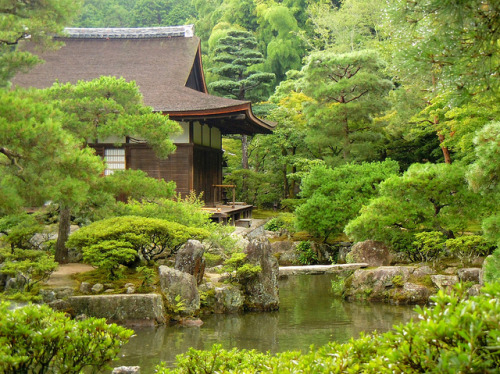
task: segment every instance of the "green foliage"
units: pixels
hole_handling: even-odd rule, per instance
[[[145,198],[140,201],[135,200],[131,200],[126,203],[122,202],[118,202],[107,209],[97,210],[95,216],[98,218],[109,218],[119,216],[137,216],[162,219],[191,227],[204,227],[208,225],[210,221],[210,214],[201,209],[204,204],[201,199],[192,194],[183,199],[179,196],[173,199],[159,198],[151,199]],[[133,190],[135,195],[141,192]]]
[[[304,68],[304,77],[301,83],[303,92],[314,100],[304,108],[305,116],[311,125],[308,140],[322,150],[324,160],[328,159],[330,163],[339,162],[361,161],[378,157],[373,145],[381,137],[373,118],[380,115],[387,109],[389,104],[386,97],[393,86],[391,82],[386,79],[383,73],[384,64],[376,52],[370,51],[363,51],[340,54],[330,50],[312,53],[308,58],[307,64]]]
[[[139,273],[142,280],[141,287],[140,285],[139,290],[147,289],[153,285],[154,279],[156,272],[153,268],[145,266],[141,266],[136,268],[137,273]]]
[[[169,255],[174,253],[189,239],[199,239],[201,240],[209,235],[207,230],[189,227],[176,223],[160,219],[132,216],[124,216],[98,221],[82,228],[71,235],[67,245],[82,251],[86,248],[108,241],[117,241],[120,245],[126,248],[133,248],[138,256],[147,261],[154,260],[161,255]]]
[[[174,299],[175,303],[167,306],[169,311],[175,314],[178,314],[185,310],[186,306],[184,299],[183,301],[180,295],[176,295]]]
[[[225,176],[224,183],[236,185],[236,192],[237,198],[249,204],[255,205],[261,208],[272,208],[279,200],[281,195],[279,190],[275,189],[275,184],[278,178],[275,174],[267,173],[259,173],[252,170],[242,169],[238,170],[234,170],[230,175]]]
[[[474,140],[476,160],[469,168],[467,175],[467,180],[472,188],[483,195],[488,199],[496,202],[500,201],[500,165],[500,122],[491,122],[476,133]],[[491,214],[483,220],[484,237],[500,247],[500,216],[497,205],[496,210],[492,210]]]
[[[133,262],[137,255],[137,251],[129,242],[118,240],[102,240],[100,242],[81,248],[83,255],[83,261],[96,267],[105,269],[108,273],[109,279],[115,279],[121,275],[117,272],[121,264],[127,264]]]
[[[500,365],[499,347],[500,339],[500,283],[485,286],[480,295],[466,298],[464,287],[460,286],[450,294],[440,291],[433,297],[434,307],[415,308],[420,318],[417,322],[412,321],[404,325],[394,326],[393,330],[383,334],[363,335],[344,344],[333,342],[318,348],[314,347],[308,352],[284,352],[273,355],[239,350],[224,351],[220,346],[215,346],[209,351],[197,351],[192,349],[187,353],[177,357],[177,369],[168,369],[164,366],[158,368],[159,373],[188,373],[201,372],[210,374],[219,372],[234,373],[374,373],[442,373],[451,374],[464,372],[477,373],[495,373]]]
[[[345,231],[348,236],[356,241],[362,241],[368,239],[379,240],[391,245],[394,249],[405,250],[413,240],[413,235],[418,232],[429,231],[440,231],[451,237],[456,233],[463,231],[473,222],[477,221],[491,209],[481,196],[470,191],[464,179],[464,167],[456,163],[451,165],[445,164],[414,164],[400,177],[394,176],[389,178],[380,185],[380,196],[374,199],[361,210],[361,214],[346,226]]]
[[[74,374],[89,370],[96,372],[108,368],[109,361],[114,359],[133,333],[133,331],[116,325],[108,325],[105,320],[92,318],[82,321],[72,321],[64,313],[56,312],[46,305],[39,306],[31,305],[13,310],[8,310],[8,304],[2,303],[0,307],[0,371],[5,374],[24,373],[59,373]]]
[[[299,255],[299,262],[303,265],[311,265],[316,263],[318,259],[317,260],[317,255],[312,246],[311,242],[309,241],[302,241],[297,244],[296,249]]]
[[[340,276],[335,279],[332,280],[331,283],[332,294],[337,297],[338,297],[342,296],[344,291],[345,285],[345,277]]]
[[[4,242],[10,245],[11,249],[17,248],[22,249],[32,249],[37,247],[33,240],[33,236],[37,233],[43,231],[43,227],[34,215],[30,215],[26,213],[19,213],[21,214],[8,215],[0,218],[0,233],[3,234],[0,238],[0,242]]]
[[[500,248],[497,248],[492,254],[491,256],[487,258],[486,263],[484,266],[484,280],[487,282],[500,282]]]
[[[209,252],[204,252],[204,257],[206,264],[207,267],[213,267],[218,265],[222,263],[222,256],[218,254],[214,254]]]
[[[35,285],[43,281],[47,280],[56,269],[58,265],[54,260],[53,256],[42,250],[32,250],[14,249],[12,254],[8,255],[4,260],[0,269],[0,273],[5,274],[17,279],[23,291],[30,292]]]
[[[194,16],[195,10],[190,1],[172,0],[142,0],[138,1],[122,0],[84,0],[81,12],[78,17],[73,23],[73,27],[142,27],[165,26],[173,26],[182,25],[189,23],[189,19]]]
[[[217,67],[212,68],[212,72],[222,78],[209,84],[209,88],[215,92],[223,96],[243,100],[249,97],[249,92],[258,87],[270,83],[274,78],[274,74],[256,71],[255,67],[264,61],[263,55],[257,50],[257,42],[254,36],[248,31],[232,29],[228,31],[225,35],[217,40],[216,44],[211,52],[212,60],[217,64]]]
[[[435,262],[445,255],[445,240],[443,232],[432,231],[430,232],[423,232],[415,234],[415,241],[412,243],[413,247],[409,252],[410,257],[413,261],[418,260],[425,262],[431,261]]]
[[[314,167],[304,178],[302,182],[302,196],[307,199],[305,203],[298,207],[295,212],[297,219],[298,228],[307,231],[313,235],[320,237],[326,241],[332,233],[341,232],[346,224],[357,215],[363,204],[367,203],[369,199],[375,196],[378,190],[378,184],[388,177],[397,173],[399,167],[396,162],[388,160],[383,162],[356,164],[348,164],[332,169],[323,165]]]
[[[450,253],[458,257],[464,265],[472,263],[473,260],[481,256],[489,254],[491,248],[491,244],[486,241],[482,236],[474,235],[464,235],[459,237],[451,239],[446,240],[445,244]]]
[[[266,222],[265,227],[264,225],[265,230],[277,232],[283,230],[289,233],[295,232],[295,215],[292,213],[281,213],[276,217],[272,218]]]
[[[138,201],[162,198],[173,198],[175,195],[175,183],[150,177],[143,170],[137,170],[129,169],[127,170],[118,170],[109,175],[101,180],[102,188],[103,192],[111,194],[116,199],[122,199],[126,200],[130,199]]]
[[[224,260],[224,270],[229,273],[231,281],[234,281],[242,284],[253,278],[260,273],[262,269],[260,266],[251,264],[247,262],[247,254],[240,252],[234,252],[229,259]]]
[[[405,283],[405,282],[402,276],[400,275],[395,275],[391,280],[392,284],[397,287],[403,287]]]
[[[16,213],[24,206],[37,207],[49,200],[56,202],[66,202],[71,201],[77,204],[85,200],[91,186],[103,170],[103,162],[88,148],[81,149],[80,144],[63,128],[64,116],[43,94],[18,90],[11,92],[3,92],[0,96],[0,186],[2,190],[0,197],[0,214]]]
[[[177,356],[177,369],[170,369],[163,363],[157,366],[156,370],[158,374],[179,373],[207,373],[207,374],[242,370],[251,370],[256,367],[259,362],[263,366],[268,355],[253,350],[249,351],[245,350],[239,350],[235,348],[229,351],[222,349],[221,345],[215,343],[210,351],[201,351],[190,348],[186,354]]]
[[[69,116],[63,126],[86,146],[88,139],[106,138],[110,136],[124,137],[129,136],[136,136],[145,139],[159,157],[165,158],[176,149],[169,136],[180,132],[179,125],[161,113],[153,113],[152,108],[144,106],[142,96],[135,82],[127,82],[124,78],[108,77],[104,76],[90,81],[79,81],[76,85],[56,83],[46,91],[48,96],[59,103],[60,107]]]
[[[57,46],[51,36],[61,31],[75,15],[81,4],[80,1],[64,0],[48,0],[43,2],[32,0],[20,2],[16,0],[6,0],[2,2],[0,13],[0,88],[8,87],[10,79],[17,73],[25,71],[42,61],[37,56],[25,50],[21,50],[17,47],[27,37],[46,48]]]

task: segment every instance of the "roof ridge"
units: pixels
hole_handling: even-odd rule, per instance
[[[64,31],[63,37],[77,38],[103,39],[118,38],[116,39],[125,38],[148,38],[171,37],[194,37],[194,25],[190,24],[190,25],[159,27],[124,28],[65,28]]]

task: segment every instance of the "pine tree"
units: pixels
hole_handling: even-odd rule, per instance
[[[260,72],[256,70],[257,65],[265,62],[262,53],[257,50],[257,41],[253,35],[249,32],[244,30],[230,30],[226,36],[220,38],[217,43],[212,52],[212,60],[218,65],[210,70],[221,78],[209,84],[209,88],[222,96],[242,100],[250,98],[249,92],[257,88],[272,82],[276,75],[270,73]],[[242,135],[242,167],[248,170],[248,140],[246,135]]]

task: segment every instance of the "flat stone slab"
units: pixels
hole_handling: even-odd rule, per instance
[[[353,263],[349,264],[344,264],[322,265],[315,265],[293,266],[279,266],[279,276],[302,275],[300,274],[315,275],[333,273],[337,271],[346,270],[355,270],[368,267],[368,263]]]
[[[76,315],[85,315],[89,317],[105,318],[110,322],[114,322],[127,325],[151,325],[164,324],[166,321],[162,296],[158,294],[134,294],[130,295],[122,294],[117,295],[108,295],[76,296],[70,297],[66,300]]]

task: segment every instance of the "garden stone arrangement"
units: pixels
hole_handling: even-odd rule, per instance
[[[202,323],[197,317],[205,313],[235,313],[249,310],[256,311],[278,310],[279,306],[278,285],[279,270],[276,258],[272,253],[270,242],[266,240],[252,240],[244,251],[239,262],[233,271],[219,274],[205,274],[205,265],[203,257],[204,247],[198,240],[190,240],[176,253],[175,268],[164,265],[159,266],[159,293],[140,294],[135,292],[133,285],[126,285],[124,292],[120,294],[115,294],[111,284],[92,284],[83,281],[79,286],[79,291],[89,295],[74,295],[78,291],[68,287],[49,289],[42,291],[43,298],[54,309],[69,312],[76,318],[94,317],[105,318],[109,321],[127,325],[154,325],[177,321],[186,325],[198,325]]]

